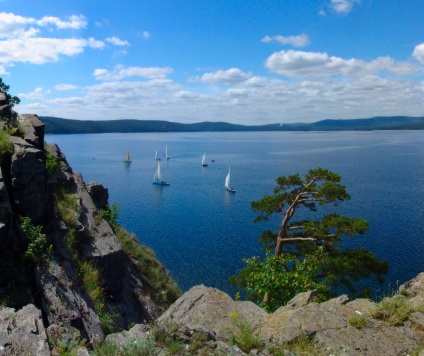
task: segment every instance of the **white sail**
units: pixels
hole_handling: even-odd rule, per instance
[[[205,152],[202,158],[202,165],[206,165],[206,159]]]
[[[158,160],[157,164],[157,168],[155,173],[154,180],[157,180],[162,181],[161,173],[160,168],[160,163]]]
[[[166,159],[169,159],[168,153],[168,149],[166,144],[166,148],[165,153]]]
[[[225,180],[225,186],[228,190],[230,187],[230,172],[228,172],[228,173]]]
[[[125,157],[125,161],[130,161],[130,155],[128,150]]]
[[[156,149],[155,156],[155,160],[159,159],[158,158],[158,153]]]

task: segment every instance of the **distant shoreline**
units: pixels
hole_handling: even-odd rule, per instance
[[[84,134],[107,133],[146,133],[150,132],[154,133],[175,132],[249,132],[258,131],[262,132],[307,131],[364,131],[387,130],[424,130],[424,117],[393,116],[391,117],[377,117],[361,119],[335,120],[324,120],[312,123],[274,124],[250,126],[246,125],[231,124],[224,122],[204,122],[189,124],[184,124],[175,122],[155,120],[112,120],[108,121],[78,120],[72,120],[54,117],[40,116],[40,118],[45,124],[45,134]]]

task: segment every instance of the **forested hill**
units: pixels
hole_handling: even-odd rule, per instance
[[[336,131],[359,130],[420,130],[424,129],[424,117],[408,117],[404,116],[382,117],[378,117],[361,119],[339,120],[324,120],[313,123],[274,124],[255,126],[250,126],[233,124],[222,122],[203,122],[191,124],[185,124],[167,121],[147,120],[107,120],[99,121],[77,120],[71,120],[53,117],[40,116],[40,118],[45,124],[45,134],[73,134],[96,133],[133,132],[190,132],[213,131]]]

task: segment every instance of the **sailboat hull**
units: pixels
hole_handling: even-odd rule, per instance
[[[169,183],[168,182],[155,179],[153,182],[153,184],[157,185],[166,186],[171,184]]]

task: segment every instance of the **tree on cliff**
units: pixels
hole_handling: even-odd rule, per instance
[[[4,105],[8,106],[4,108],[0,111],[1,113],[1,119],[9,119],[15,115],[17,114],[11,109],[15,106],[20,103],[20,99],[16,96],[12,96],[12,95],[8,93],[10,86],[5,84],[2,79],[1,77],[0,80],[0,92],[3,92],[5,96],[3,105]]]
[[[363,234],[368,228],[368,222],[360,218],[349,218],[333,212],[331,207],[337,207],[338,203],[350,199],[344,185],[340,184],[341,176],[322,168],[310,169],[303,179],[297,174],[276,178],[277,186],[272,194],[250,204],[257,215],[255,222],[267,220],[274,214],[282,214],[282,220],[278,231],[266,231],[259,237],[267,254],[265,259],[254,257],[244,260],[247,265],[237,275],[230,278],[230,282],[243,288],[248,292],[248,299],[263,303],[266,309],[271,310],[285,304],[296,294],[307,290],[318,289],[319,299],[327,299],[331,294],[332,288],[341,284],[348,288],[351,292],[356,292],[352,282],[374,274],[381,280],[381,275],[387,273],[387,262],[378,260],[375,255],[364,249],[342,249],[340,245],[342,237]],[[320,213],[318,220],[294,220],[295,217],[308,215],[301,211],[317,212],[319,206],[326,213]]]

